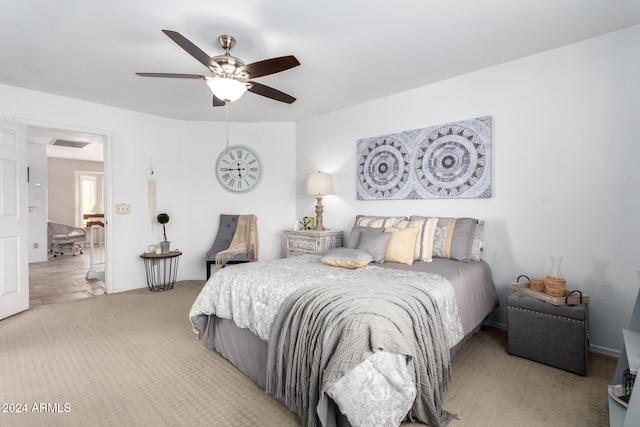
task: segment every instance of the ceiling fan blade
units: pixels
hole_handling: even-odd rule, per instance
[[[253,81],[249,81],[251,87],[247,90],[256,94],[279,101],[290,104],[297,100],[293,97],[285,93],[273,88]]]
[[[226,104],[225,101],[222,100],[218,98],[214,95],[213,96],[213,106],[216,107],[223,106]]]
[[[300,62],[293,55],[289,55],[260,61],[256,62],[240,67],[236,72],[246,71],[250,74],[250,78],[255,78],[280,72],[300,65]]]
[[[204,65],[212,70],[215,69],[219,71],[223,71],[222,67],[218,64],[207,54],[185,37],[179,33],[175,31],[169,30],[163,30],[161,31],[170,38],[184,50]]]
[[[150,77],[171,78],[194,79],[206,79],[206,77],[202,75],[187,74],[167,73],[135,73],[138,75],[144,77]]]

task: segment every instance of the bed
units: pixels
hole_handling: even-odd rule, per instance
[[[347,426],[352,425],[398,425],[404,418],[437,426],[446,425],[453,416],[442,407],[442,396],[450,378],[451,360],[497,306],[498,300],[489,265],[478,257],[483,223],[475,219],[412,217],[408,218],[357,216],[346,247],[321,254],[229,266],[216,272],[206,283],[188,314],[194,331],[199,339],[206,336],[209,345],[300,417],[303,425]]]

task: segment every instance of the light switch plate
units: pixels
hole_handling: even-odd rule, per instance
[[[116,213],[121,215],[125,215],[130,213],[130,205],[126,203],[120,203],[115,205],[115,211]]]

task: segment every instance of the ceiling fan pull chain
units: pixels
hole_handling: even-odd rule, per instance
[[[226,150],[228,153],[229,147],[229,103],[226,103],[225,105],[226,117]]]

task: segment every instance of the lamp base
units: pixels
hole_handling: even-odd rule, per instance
[[[317,231],[324,231],[325,229],[323,225],[323,212],[322,197],[318,195],[317,199],[316,210],[316,220],[314,230]]]

